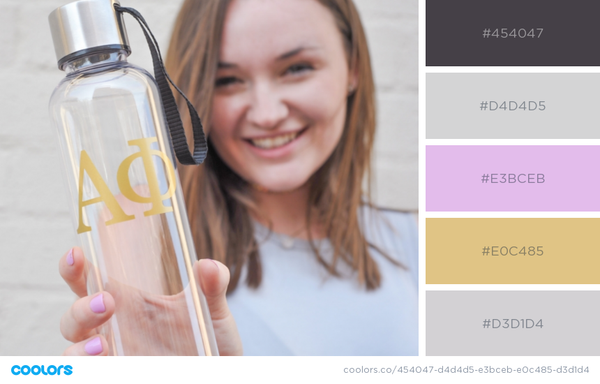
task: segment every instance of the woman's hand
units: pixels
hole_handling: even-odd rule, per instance
[[[81,356],[98,355],[108,355],[108,344],[105,338],[97,333],[96,328],[108,321],[115,312],[115,299],[111,292],[126,304],[120,306],[129,313],[119,313],[119,323],[127,327],[127,319],[120,320],[127,314],[132,320],[142,315],[150,300],[164,306],[168,305],[174,308],[182,308],[181,318],[187,317],[187,308],[176,304],[173,299],[144,296],[141,292],[130,287],[113,283],[109,289],[88,297],[86,277],[90,267],[81,250],[76,247],[63,256],[59,263],[60,274],[70,287],[72,291],[80,297],[62,317],[60,326],[63,336],[74,344],[65,350],[64,355],[77,355]],[[206,298],[211,316],[220,355],[242,355],[242,346],[235,322],[228,308],[225,295],[229,279],[229,272],[226,266],[213,260],[205,259],[194,264],[194,270]],[[147,345],[136,350],[140,354],[157,354],[147,350]],[[163,340],[155,339],[156,344],[173,344],[173,339]],[[123,331],[135,332],[133,325],[130,330],[124,329]],[[181,343],[185,343],[186,336],[182,335]],[[168,320],[171,321],[178,316],[174,315]],[[153,319],[153,323],[159,320]]]

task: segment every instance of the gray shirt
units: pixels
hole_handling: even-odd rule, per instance
[[[407,268],[397,267],[374,250],[370,250],[382,274],[382,285],[378,290],[370,291],[359,285],[355,272],[341,262],[338,263],[342,277],[331,276],[317,261],[308,241],[291,238],[271,232],[266,228],[256,223],[256,237],[259,242],[263,273],[262,285],[256,290],[246,287],[244,272],[236,291],[228,297],[228,302],[239,329],[246,355],[418,355],[418,251],[416,221],[412,214],[364,208],[363,213],[365,237]],[[331,246],[328,240],[321,240],[317,244],[323,257],[332,257]]]

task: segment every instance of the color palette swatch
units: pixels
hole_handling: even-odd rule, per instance
[[[588,304],[600,302],[600,291],[576,291],[572,292],[558,291],[438,291],[427,293],[427,355],[433,356],[600,356],[600,329],[597,325],[600,321],[600,306]]]
[[[600,139],[600,92],[600,73],[587,74],[575,73],[431,73],[427,75],[427,127],[426,134],[428,139]]]
[[[600,31],[597,27],[597,19],[600,12],[600,2],[585,0],[511,0],[493,1],[471,0],[426,0],[426,66],[587,66],[600,65],[600,50],[595,49],[600,38]]]
[[[426,206],[428,211],[600,211],[600,166],[595,172],[596,164],[600,164],[600,146],[454,146],[427,146],[426,151],[427,181]]]
[[[427,218],[426,223],[427,239],[426,284],[600,284],[600,218]]]

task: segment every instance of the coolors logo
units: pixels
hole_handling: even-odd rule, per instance
[[[17,375],[47,375],[72,375],[73,371],[73,367],[70,365],[61,365],[59,366],[51,365],[47,367],[43,365],[32,365],[34,366],[24,365],[20,366],[15,364],[11,369],[11,373],[16,376]]]

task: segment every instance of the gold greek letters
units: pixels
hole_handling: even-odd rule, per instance
[[[113,218],[105,223],[109,225],[134,219],[134,215],[126,215],[111,192],[109,188],[94,165],[86,151],[82,150],[80,158],[79,187],[79,226],[77,232],[79,234],[86,232],[91,231],[91,227],[83,224],[83,207],[100,202],[104,202],[106,206],[112,214]],[[100,196],[89,200],[83,201],[83,189],[84,173],[86,173],[98,192]]]
[[[176,188],[176,182],[173,164],[167,156],[162,152],[151,148],[151,144],[157,141],[156,137],[128,141],[128,145],[139,147],[140,151],[125,158],[118,168],[117,175],[117,183],[122,194],[128,199],[137,203],[147,203],[152,204],[152,208],[144,212],[144,217],[173,211],[172,207],[164,205],[163,201],[172,198]],[[81,150],[80,159],[79,183],[78,187],[79,195],[79,221],[78,234],[91,231],[91,227],[83,223],[83,208],[89,205],[103,202],[112,215],[112,219],[107,221],[104,225],[110,225],[134,219],[135,215],[127,215],[122,209],[85,150]],[[141,196],[135,192],[129,176],[129,170],[133,162],[137,157],[142,159],[148,185],[149,197]],[[165,174],[168,184],[168,190],[161,196],[160,187],[152,156],[156,156],[164,162],[165,168]],[[83,201],[83,181],[86,173],[99,194],[99,197]]]
[[[173,194],[175,190],[175,178],[172,164],[165,154],[157,150],[152,150],[150,147],[151,143],[157,141],[155,137],[127,141],[130,146],[134,145],[140,147],[140,152],[134,154],[127,157],[120,165],[117,174],[118,185],[123,195],[133,202],[142,203],[151,203],[153,207],[149,210],[144,212],[144,216],[149,216],[173,211],[172,207],[165,207],[162,201],[170,198]],[[133,161],[138,157],[142,158],[147,178],[150,195],[149,197],[144,197],[140,196],[134,191],[129,178],[129,169]],[[152,155],[158,156],[165,163],[167,171],[166,176],[170,187],[164,195],[160,195],[159,185],[152,159]]]

